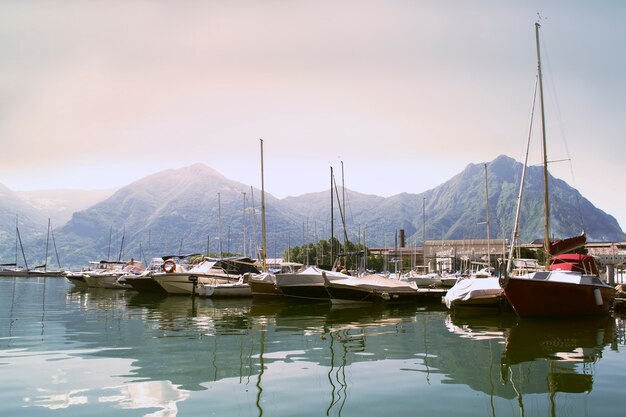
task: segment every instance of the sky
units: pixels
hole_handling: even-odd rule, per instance
[[[260,188],[260,138],[264,144],[265,190],[278,198],[328,190],[330,166],[339,172],[343,161],[345,187],[363,193],[383,196],[426,191],[450,179],[469,164],[487,162],[502,154],[523,161],[537,64],[534,22],[539,21],[549,159],[552,174],[567,181],[599,208],[614,216],[626,229],[623,120],[626,109],[626,1],[405,0],[240,0],[120,1],[36,0],[30,1],[0,0],[0,143],[4,158],[0,168],[0,184],[14,190],[118,188],[162,170],[204,163],[234,180]],[[538,139],[533,140],[530,163],[540,162]]]

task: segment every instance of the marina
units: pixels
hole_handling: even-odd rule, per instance
[[[259,3],[193,2],[180,5],[132,3],[128,6],[100,4],[42,6],[0,5],[7,60],[1,128],[7,143],[0,198],[0,416],[288,417],[470,416],[624,416],[623,377],[626,373],[626,294],[623,283],[626,268],[625,197],[619,192],[621,136],[619,87],[623,87],[619,4],[601,8],[563,2],[542,5],[442,2]],[[260,149],[260,179],[254,150],[257,139]],[[525,138],[523,156],[514,153]],[[265,165],[264,140],[271,150]]]
[[[2,277],[0,287],[0,414],[18,416],[89,415],[112,416],[190,416],[194,415],[255,416],[315,416],[432,415],[500,416],[559,415],[623,415],[621,379],[626,367],[623,315],[615,313],[582,319],[520,319],[510,311],[490,309],[449,310],[441,303],[374,304],[353,306],[264,297],[218,299],[141,293],[129,289],[76,288],[65,278]]]

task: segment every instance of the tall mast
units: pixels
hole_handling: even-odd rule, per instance
[[[109,240],[108,245],[107,260],[110,260],[111,243],[112,235],[112,224],[110,227]]]
[[[341,163],[342,179],[342,206],[344,207],[344,211],[346,206],[345,203],[345,183],[344,168],[344,164],[342,159]]]
[[[48,257],[49,240],[50,234],[50,217],[48,220],[48,226],[46,244],[45,256],[44,265],[44,271],[47,271]]]
[[[245,258],[246,254],[246,214],[245,216],[246,210],[246,193],[242,192],[243,197],[243,201],[242,222],[242,227],[243,247],[243,255]]]
[[[485,184],[486,206],[486,215],[487,237],[487,268],[491,267],[490,266],[490,257],[491,253],[490,248],[490,225],[489,208],[488,179],[487,162],[484,164],[485,178]]]
[[[331,199],[330,202],[331,206],[330,221],[331,232],[330,249],[330,262],[334,261],[333,253],[334,233],[334,215],[333,211],[334,211],[333,188],[333,168],[331,165],[330,170],[330,195]]]
[[[545,114],[543,92],[543,87],[541,65],[540,51],[539,32],[540,24],[535,22],[536,36],[537,62],[538,64],[538,77],[540,96],[541,111],[542,133],[544,180],[544,194],[545,216],[545,234],[544,239],[545,261],[546,270],[548,269],[550,264],[550,238],[549,215],[549,200],[548,177],[548,167],[547,152],[546,137]]]
[[[264,140],[260,139],[261,159],[261,206],[262,228],[262,251],[261,255],[262,259],[262,270],[266,272],[266,230],[265,207],[265,201],[264,178],[264,173],[263,150],[263,141]]]
[[[218,234],[219,252],[219,256],[221,259],[223,255],[222,248],[222,243],[221,222],[221,197],[219,191],[217,195],[218,197]]]
[[[426,268],[426,253],[425,249],[426,231],[426,227],[425,206],[425,196],[423,199],[423,208],[422,212],[423,216],[423,237],[422,241],[423,255],[423,263],[424,269],[423,273],[426,273],[425,266]]]

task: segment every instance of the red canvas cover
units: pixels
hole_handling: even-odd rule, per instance
[[[579,254],[562,254],[552,258],[550,270],[557,270],[576,271],[595,275],[599,274],[594,258],[592,256]]]

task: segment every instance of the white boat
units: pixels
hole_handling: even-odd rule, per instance
[[[130,271],[130,273],[126,273],[118,278],[117,282],[140,292],[153,292],[164,293],[165,291],[152,278],[152,274],[161,270],[164,261],[163,258],[157,257],[151,259],[146,268],[142,272],[138,273]]]
[[[456,284],[448,290],[443,299],[446,306],[450,309],[455,307],[474,306],[488,306],[495,307],[499,306],[505,301],[504,296],[504,292],[499,283],[498,278],[492,277],[487,278],[466,278],[458,280]]]
[[[442,287],[446,288],[450,288],[454,286],[459,279],[461,279],[461,274],[457,272],[458,273],[444,273],[441,277]]]
[[[243,277],[239,281],[231,283],[203,284],[204,283],[198,285],[197,290],[199,297],[222,298],[229,298],[252,297],[252,291],[251,286],[247,283]]]
[[[415,270],[411,270],[401,278],[409,282],[413,282],[419,287],[441,287],[443,284],[441,275],[435,272],[431,273],[421,273]]]
[[[119,278],[124,275],[132,272],[135,273],[140,273],[145,270],[145,266],[142,262],[132,259],[128,262],[120,261],[100,261],[95,269],[86,271],[83,271],[84,279],[88,288],[97,288],[120,289],[131,288],[128,285],[118,282]]]
[[[152,273],[152,277],[168,294],[191,295],[194,291],[194,279],[196,285],[211,285],[232,283],[238,281],[245,272],[259,272],[254,266],[252,260],[248,258],[228,258],[215,260],[215,259],[206,258],[198,264],[191,267],[187,262],[190,256],[178,258],[178,262],[172,257],[168,257],[162,266],[162,272]]]
[[[29,275],[29,269],[27,261],[25,256],[24,249],[22,243],[18,225],[18,219],[16,214],[15,233],[15,262],[11,263],[6,263],[0,264],[0,276],[20,277]],[[18,265],[18,243],[21,250],[24,267]]]
[[[283,296],[282,292],[276,285],[276,274],[269,272],[264,272],[257,274],[248,274],[247,281],[250,287],[251,287],[251,291],[254,296]]]
[[[25,268],[17,266],[15,263],[6,263],[0,265],[0,276],[15,277],[29,276],[29,270]]]
[[[358,277],[349,277],[339,280],[329,280],[326,272],[321,273],[325,279],[325,288],[329,295],[332,303],[362,303],[383,302],[385,303],[414,302],[420,299],[431,298],[435,298],[439,300],[444,290],[438,290],[425,288],[420,290],[415,282],[411,282],[385,277],[375,274]]]
[[[113,277],[116,279],[123,274],[122,269],[125,263],[121,261],[114,261],[103,260],[99,261],[89,261],[88,266],[80,271],[72,271],[65,274],[66,278],[77,287],[81,288],[98,287],[101,285],[95,280],[99,277],[103,278],[109,276]]]
[[[279,268],[270,269],[266,272],[262,272],[258,274],[248,273],[246,274],[246,279],[252,290],[252,294],[255,296],[283,296],[282,292],[276,285],[276,275],[283,274],[292,274],[298,272],[303,266],[303,264],[294,262],[281,262]]]

